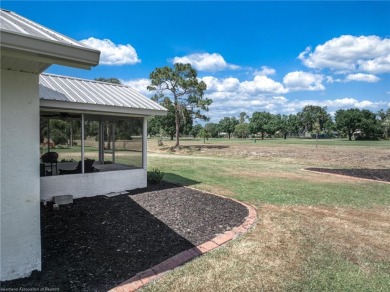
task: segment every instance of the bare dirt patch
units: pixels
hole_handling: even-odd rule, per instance
[[[315,167],[345,167],[358,168],[363,166],[366,168],[388,168],[388,164],[390,160],[390,153],[389,149],[372,147],[356,147],[320,145],[317,149],[314,145],[290,144],[285,145],[279,144],[274,145],[258,143],[234,143],[226,144],[224,148],[222,144],[211,147],[215,144],[205,144],[201,143],[197,144],[192,141],[181,141],[182,149],[176,149],[175,154],[190,154],[205,156],[228,157],[240,157],[250,159],[259,159],[267,161],[271,160],[283,163],[295,163]],[[159,148],[156,143],[152,142],[148,144],[148,151],[158,153],[169,153],[172,146],[167,142],[163,142],[167,145]],[[195,151],[196,147],[201,147]]]

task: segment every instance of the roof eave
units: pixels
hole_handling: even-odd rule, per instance
[[[63,44],[56,42],[28,36],[11,32],[0,30],[1,50],[2,55],[7,55],[15,57],[24,58],[28,57],[28,59],[39,62],[69,66],[79,68],[88,69],[99,64],[100,51],[94,50],[89,48]]]
[[[75,111],[89,113],[112,114],[132,115],[143,116],[156,116],[154,115],[164,116],[167,114],[167,110],[150,109],[136,108],[123,107],[111,106],[95,104],[77,103],[64,101],[52,100],[48,100],[40,99],[40,109],[61,110]]]

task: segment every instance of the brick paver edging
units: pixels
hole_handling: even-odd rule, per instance
[[[347,175],[341,174],[339,174],[327,172],[316,171],[308,169],[302,169],[300,170],[304,171],[321,174],[330,175],[346,178],[349,178],[355,180],[360,180],[373,182],[377,182],[381,183],[390,184],[390,182],[382,180],[378,180],[365,178],[362,178],[354,176]]]
[[[240,235],[247,232],[251,228],[254,226],[257,220],[257,214],[254,207],[234,199],[204,191],[201,192],[208,194],[213,195],[232,200],[246,207],[249,212],[244,221],[241,225],[230,230],[204,243],[180,253],[146,270],[138,273],[133,277],[108,291],[111,292],[130,292],[135,291],[147,284],[179,266],[180,266],[196,257],[206,253],[219,247],[236,238]],[[199,191],[198,189],[187,187],[188,188]]]

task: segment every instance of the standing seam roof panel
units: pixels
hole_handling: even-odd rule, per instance
[[[69,82],[69,80],[64,78],[61,78],[61,81],[71,90],[84,102],[87,103],[96,104],[96,100],[95,100],[89,95],[85,93],[85,88],[80,84]]]
[[[105,99],[105,98],[97,94],[96,93],[96,89],[95,91],[92,87],[88,86],[90,85],[86,82],[82,84],[84,90],[86,90],[90,96],[93,96],[98,100],[94,102],[97,104],[103,104],[108,103],[104,101]]]
[[[54,80],[51,80],[51,82],[48,81],[50,81],[50,76],[47,76],[48,79],[49,77],[49,80],[39,78],[39,83],[43,83],[42,85],[52,90],[54,92],[51,92],[45,89],[45,93],[46,91],[48,93],[50,97],[49,99],[53,99],[58,100],[58,97],[62,93],[64,93],[64,89],[63,91],[62,88],[56,84]],[[76,101],[72,96],[66,95],[68,99],[66,100],[70,101],[69,100],[74,102]],[[58,96],[55,96],[54,97],[53,93],[58,93],[58,95]],[[39,93],[42,94],[42,92]],[[64,99],[59,99],[62,100]]]
[[[132,92],[135,96],[135,98],[139,98],[143,96],[138,92],[132,88],[129,87],[128,90]],[[156,103],[153,101],[149,99],[145,100],[145,102],[146,106],[151,106],[155,108]]]
[[[114,86],[113,86],[109,89],[112,89],[115,93],[117,98],[119,98],[122,102],[122,104],[132,107],[136,108],[140,108],[139,104],[134,100],[133,99],[130,95],[125,95],[127,98],[128,99],[124,98],[124,94],[118,87]],[[120,88],[123,89],[127,89],[125,88]]]
[[[102,86],[101,84],[95,83],[94,84],[90,84],[91,87],[95,86],[96,90],[98,89],[102,92],[99,93],[106,98],[108,100],[113,103],[117,106],[123,106],[123,104],[119,103],[116,99],[115,97],[114,100],[111,96],[112,94],[113,93],[108,90],[108,86],[109,87],[111,88],[116,86],[111,86],[110,84],[106,84],[106,86]]]
[[[33,37],[54,41],[73,46],[89,48],[83,44],[76,41],[70,38],[45,27],[39,24],[10,11],[1,8],[0,13],[0,28],[7,31],[19,33]]]
[[[75,102],[80,102],[80,99],[82,103],[87,103],[86,100],[85,100],[72,91],[69,87],[67,89],[69,90],[66,90],[66,85],[61,78],[59,78],[56,80],[53,78],[51,78],[55,85],[57,85],[62,93],[68,93],[66,92],[70,91],[74,94],[72,95],[70,95]]]
[[[115,106],[116,104],[114,101],[110,100],[111,99],[97,89],[92,82],[84,82],[83,84],[85,88],[88,88],[93,96],[99,98],[100,101],[101,99],[101,104]]]
[[[150,106],[154,107],[153,103],[148,99],[147,100],[139,99],[140,102],[144,108],[146,108]],[[128,90],[129,92],[132,96],[132,98],[137,100],[137,98],[139,98],[138,94],[140,94],[131,88],[127,88],[127,92]]]
[[[151,110],[166,111],[166,109],[160,105],[127,86],[121,85],[111,84],[103,82],[88,80],[62,76],[47,74],[42,74],[40,77],[40,98],[43,99],[65,101],[77,103],[94,104],[109,106]]]

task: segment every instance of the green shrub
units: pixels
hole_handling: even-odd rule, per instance
[[[148,171],[147,174],[147,179],[149,183],[155,184],[160,183],[164,176],[164,175],[165,174],[158,169],[156,168],[151,171]]]

